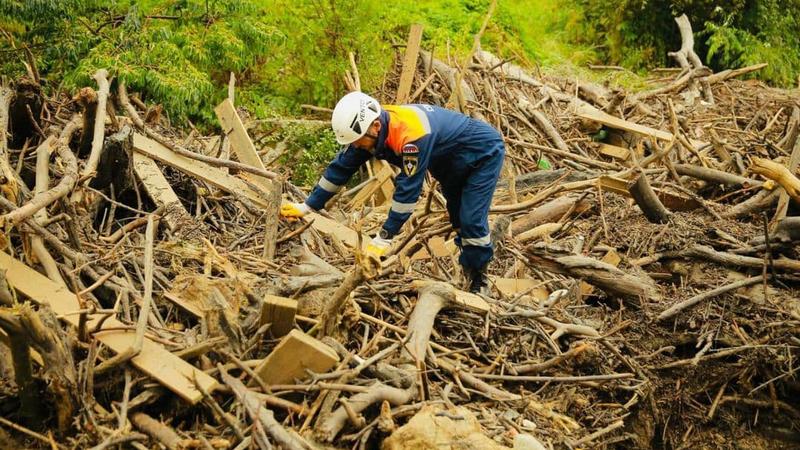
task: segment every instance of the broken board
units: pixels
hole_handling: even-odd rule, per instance
[[[296,313],[298,305],[298,301],[293,299],[267,294],[264,299],[262,304],[260,321],[259,325],[271,324],[270,329],[271,334],[275,337],[281,337],[289,333],[294,327]]]
[[[620,161],[626,161],[630,156],[630,152],[628,149],[608,144],[601,144],[599,148],[599,153],[601,154]]]
[[[180,223],[186,223],[192,221],[192,217],[184,207],[170,185],[158,166],[151,158],[140,153],[133,152],[133,167],[136,174],[144,186],[146,191],[155,204],[159,206],[163,206],[167,213],[164,220],[170,230],[175,231]]]
[[[540,301],[546,300],[550,294],[546,289],[539,287],[543,283],[535,279],[513,278],[506,278],[490,276],[491,281],[501,294],[507,297],[511,297],[524,292],[529,291],[527,295],[529,295]]]
[[[416,72],[417,63],[423,31],[423,26],[420,24],[412,24],[410,30],[405,53],[395,101],[397,105],[408,102],[414,76]]]
[[[317,373],[324,373],[334,367],[340,359],[333,349],[320,341],[296,329],[289,332],[265,359],[254,370],[257,376],[267,385],[294,383],[295,379],[304,379],[308,377],[307,369]]]
[[[231,147],[235,153],[240,162],[264,170],[266,170],[264,165],[255,148],[230,98],[227,98],[215,108],[215,112],[222,126],[224,132],[227,136],[231,143]],[[271,181],[252,174],[247,174],[246,178],[259,186],[266,191],[270,190]]]
[[[659,130],[631,122],[611,115],[589,105],[582,103],[575,108],[575,114],[579,117],[592,121],[597,122],[612,128],[628,131],[647,136],[651,136],[659,140],[670,141],[674,139],[673,134],[665,131]]]
[[[203,389],[209,392],[217,388],[218,384],[214,378],[171,353],[155,342],[145,337],[142,350],[138,355],[131,359],[131,363],[140,370],[155,379],[191,404],[195,404],[203,398],[203,394],[196,388],[193,380],[197,381]],[[17,290],[39,304],[48,304],[56,315],[77,328],[80,315],[75,313],[82,309],[75,294],[5,253],[0,251],[0,269],[5,270],[9,284]],[[98,331],[94,335],[99,341],[117,353],[121,353],[131,347],[135,339],[135,331],[114,329],[113,331]],[[103,321],[103,329],[127,327],[123,323],[113,318]],[[92,329],[102,317],[98,315],[89,316],[88,329]]]
[[[440,285],[436,289],[442,289],[445,291],[434,292],[438,295],[445,295],[450,302],[450,306],[458,306],[480,314],[488,314],[491,310],[491,305],[479,295],[463,291],[456,288],[451,284],[442,282],[418,279],[411,282],[414,289],[420,292],[428,286],[432,284]]]

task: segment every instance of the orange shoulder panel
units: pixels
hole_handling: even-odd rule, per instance
[[[384,110],[388,111],[389,117],[389,128],[386,140],[386,145],[399,155],[404,145],[411,142],[415,141],[428,134],[428,130],[426,130],[425,123],[419,115],[424,113],[408,106],[390,105],[383,105]]]

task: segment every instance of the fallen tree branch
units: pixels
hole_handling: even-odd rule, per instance
[[[107,77],[108,73],[106,69],[98,69],[93,77],[98,85],[97,112],[95,118],[94,128],[91,151],[85,166],[81,174],[81,178],[86,185],[94,177],[100,158],[103,145],[105,128],[106,106],[110,86]]]
[[[223,365],[219,364],[217,366],[223,382],[229,386],[235,395],[244,406],[252,421],[259,424],[267,434],[275,440],[283,448],[290,450],[307,450],[313,448],[298,437],[286,430],[274,417],[273,412],[264,407],[256,394],[248,390],[246,386],[238,379],[228,374]],[[255,442],[260,442],[257,438]]]
[[[759,174],[780,184],[785,190],[795,201],[800,202],[800,181],[787,167],[782,164],[762,158],[757,157],[753,157],[750,169],[753,172]]]
[[[549,247],[542,243],[538,243],[527,247],[526,250],[532,263],[543,270],[566,275],[583,280],[611,294],[620,295],[624,297],[642,297],[654,300],[659,300],[661,295],[657,286],[654,281],[645,275],[637,276],[625,272],[610,264],[587,257],[576,255],[556,247]]]
[[[764,278],[763,274],[725,285],[720,287],[692,297],[676,304],[659,314],[658,320],[662,321],[673,317],[682,311],[701,302],[740,288],[745,287],[762,282]]]
[[[652,223],[656,223],[663,224],[669,222],[669,212],[660,201],[650,185],[644,173],[640,173],[635,181],[629,184],[628,190],[647,219]]]
[[[66,195],[74,188],[77,181],[78,173],[78,166],[76,157],[69,148],[69,143],[73,133],[76,131],[80,124],[81,118],[76,115],[67,124],[62,131],[56,144],[57,150],[65,166],[64,171],[64,175],[57,185],[51,189],[43,193],[35,195],[30,201],[18,208],[2,216],[2,220],[17,224]]]

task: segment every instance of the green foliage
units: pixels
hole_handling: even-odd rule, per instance
[[[695,33],[695,50],[706,63],[715,70],[741,67],[766,61],[770,65],[755,76],[780,86],[792,86],[800,73],[800,0],[725,0],[721,1],[703,0],[683,0],[671,2],[656,2],[644,0],[581,0],[580,4],[586,24],[596,30],[587,39],[601,43],[605,62],[640,68],[656,65],[673,65],[666,53],[680,48],[680,35],[673,18],[685,12],[689,17]]]
[[[180,118],[188,116],[202,120],[212,120],[212,106],[222,98],[227,74],[231,71],[239,73],[253,67],[269,56],[276,31],[258,18],[265,12],[251,1],[213,1],[190,0],[141,2],[131,1],[51,1],[9,2],[0,11],[3,23],[17,23],[14,34],[17,46],[28,45],[37,53],[39,68],[47,78],[69,90],[92,84],[91,77],[98,68],[107,68],[113,77],[126,81],[131,90],[140,92],[165,106],[168,113]]]
[[[320,127],[297,124],[291,124],[284,127],[281,133],[273,137],[283,141],[286,146],[286,152],[279,158],[284,167],[291,167],[291,179],[294,184],[309,186],[315,184],[324,168],[328,165],[341,146],[336,141],[332,130],[327,126]]]

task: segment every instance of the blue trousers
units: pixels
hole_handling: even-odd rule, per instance
[[[461,249],[459,263],[466,269],[479,270],[485,268],[493,256],[493,248],[490,238],[488,215],[496,185],[503,164],[505,149],[502,138],[498,131],[484,122],[472,121],[458,139],[457,146],[449,157],[444,160],[432,161],[429,169],[432,175],[440,182],[441,190],[446,200],[450,222],[458,232],[455,242]]]

